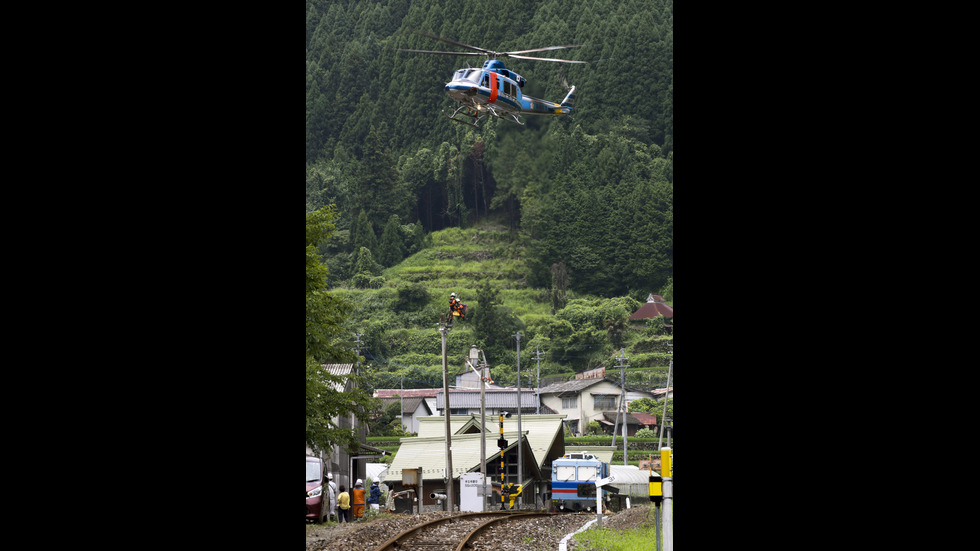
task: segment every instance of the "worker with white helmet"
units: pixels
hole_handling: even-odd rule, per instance
[[[336,515],[337,503],[337,499],[338,491],[337,486],[333,479],[332,473],[328,473],[328,486],[330,514],[331,521]]]
[[[452,292],[449,299],[450,313],[451,318],[456,317],[460,318],[460,320],[465,320],[465,306],[458,300],[455,292]]]

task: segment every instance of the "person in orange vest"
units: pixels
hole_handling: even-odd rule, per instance
[[[354,487],[351,492],[352,494],[352,499],[353,517],[355,520],[363,517],[365,508],[365,491],[363,487],[363,482],[361,479],[357,479]]]
[[[458,300],[455,291],[450,296],[449,302],[450,308],[450,315],[453,317],[458,317],[462,320],[465,320],[465,314],[464,305]]]

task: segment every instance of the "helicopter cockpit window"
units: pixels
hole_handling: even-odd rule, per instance
[[[489,74],[484,74],[480,85],[484,87],[489,87]]]
[[[477,81],[480,71],[477,69],[461,69],[456,72],[454,76],[454,80],[468,80],[475,83]]]

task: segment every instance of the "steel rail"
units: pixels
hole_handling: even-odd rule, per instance
[[[554,516],[554,513],[530,512],[525,513],[516,513],[505,516],[501,516],[497,518],[492,518],[482,523],[470,532],[457,546],[454,551],[463,551],[464,547],[469,547],[469,540],[475,540],[477,535],[492,524],[496,523],[509,521],[519,517],[542,516]]]
[[[409,537],[427,528],[461,519],[479,516],[487,516],[494,517],[476,527],[464,538],[457,548],[459,550],[476,534],[494,522],[511,519],[511,518],[538,515],[550,515],[554,513],[543,513],[537,512],[525,513],[509,511],[490,511],[488,512],[474,512],[462,513],[451,516],[431,520],[405,530],[396,535],[377,547],[374,551],[395,551],[404,545],[403,541]]]

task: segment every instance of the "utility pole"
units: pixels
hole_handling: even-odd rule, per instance
[[[622,410],[622,416],[623,422],[622,426],[624,451],[624,466],[628,465],[627,425],[626,418],[627,415],[626,400],[625,378],[624,369],[629,365],[622,363],[629,358],[624,356],[624,349],[621,349],[621,355],[617,359],[620,363],[616,365],[621,369],[621,394],[620,407]],[[617,414],[617,420],[619,417],[618,412]]]
[[[404,378],[403,373],[400,377],[401,383],[400,382],[401,390],[400,400],[401,404],[401,409],[400,420],[403,432],[406,427],[404,423],[404,384],[403,380]]]
[[[664,403],[663,416],[659,421],[660,427],[658,445],[658,450],[662,449],[663,432],[666,418],[667,401],[670,393],[670,380],[672,372],[672,360],[671,358],[669,365],[668,377],[664,395]],[[670,349],[667,353],[672,354],[672,343],[669,343]]]
[[[622,419],[624,428],[626,424],[625,413],[625,408],[623,407],[625,404],[625,389],[623,385],[623,367],[622,362],[626,359],[623,355],[624,349],[621,348],[621,356],[616,358],[620,363],[616,365],[621,368],[621,398],[619,406],[617,409],[616,420],[614,425],[612,443],[614,447],[617,434],[619,432],[620,414],[621,409],[624,409]],[[625,429],[624,432],[624,441],[625,439]]]
[[[355,337],[355,346],[354,350],[356,358],[356,366],[355,371],[356,375],[359,375],[359,352],[361,343],[359,339],[364,334],[360,333],[354,333]]]
[[[446,484],[448,509],[450,513],[454,512],[454,497],[451,435],[450,412],[450,401],[448,377],[447,350],[447,338],[449,327],[444,322],[439,328],[441,336],[444,391],[444,408],[446,440]],[[420,501],[423,496],[419,496]]]
[[[540,389],[540,364],[541,354],[536,343],[536,353],[535,357],[537,361],[536,388],[535,394],[536,398],[536,414],[540,415],[540,397],[539,393]]]
[[[486,383],[485,369],[486,365],[485,354],[483,358],[483,364],[480,363],[480,356],[484,353],[473,344],[469,352],[470,361],[470,366],[475,372],[477,367],[481,367],[477,373],[480,378],[480,399],[481,421],[480,463],[481,481],[481,487],[484,491],[481,509],[482,513],[486,511],[486,498],[485,494],[486,484],[486,442],[485,419],[485,381]]]
[[[353,388],[356,388],[359,376],[359,354],[361,342],[360,338],[364,334],[355,332],[355,346],[353,350],[355,354],[355,376],[353,384]],[[359,441],[364,442],[365,435],[361,424],[356,422],[356,417],[352,412],[351,417],[351,428],[358,437]],[[349,488],[353,488],[353,478],[347,482]]]
[[[517,341],[517,396],[518,400],[517,404],[518,412],[518,482],[519,486],[523,485],[522,454],[522,446],[523,436],[521,422],[521,413],[522,407],[520,363],[520,340],[523,335],[518,331],[514,336]],[[522,493],[518,497],[518,508],[521,508],[523,500]]]

